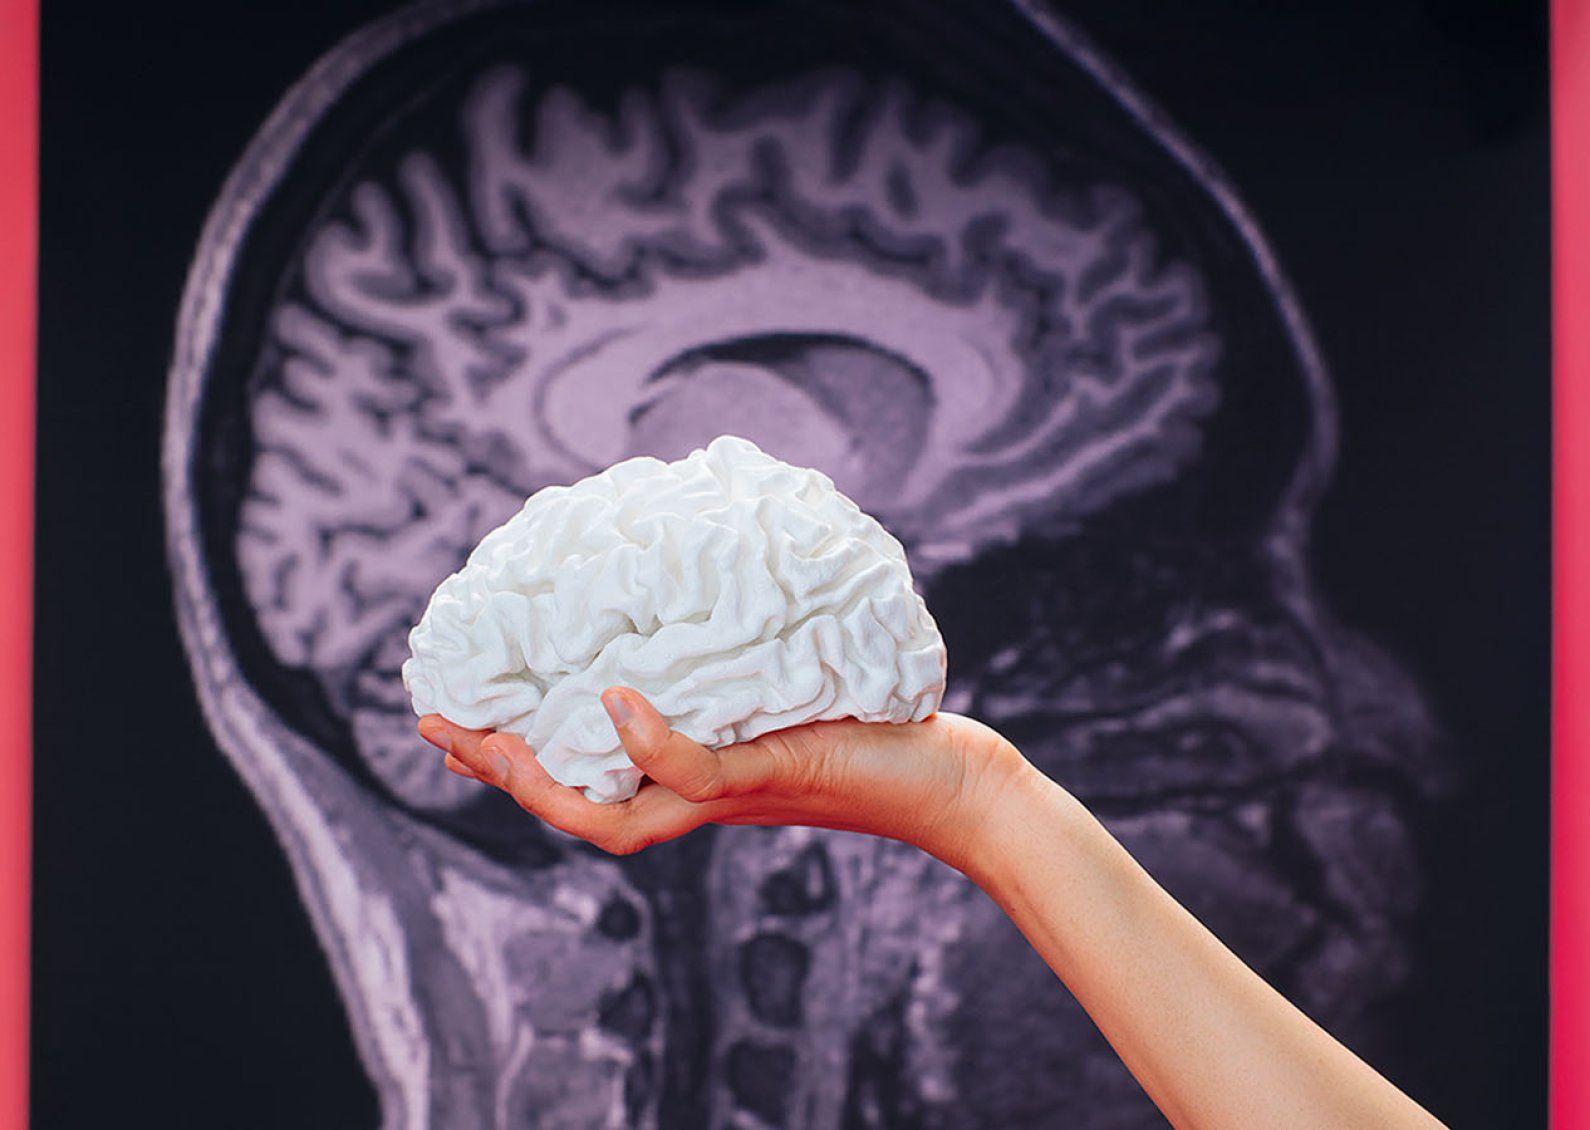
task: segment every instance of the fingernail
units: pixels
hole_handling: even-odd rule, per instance
[[[633,711],[622,695],[614,694],[601,698],[604,706],[615,726],[620,727],[627,726],[633,717]]]
[[[452,747],[451,739],[446,731],[438,727],[430,727],[421,731],[422,736],[426,740],[440,749],[445,753],[452,753]]]
[[[508,779],[510,765],[509,758],[504,754],[494,749],[486,751],[486,755],[494,783],[501,785],[505,785]]]

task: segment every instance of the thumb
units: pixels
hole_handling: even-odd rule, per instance
[[[666,720],[642,695],[630,688],[615,687],[603,692],[601,700],[631,761],[652,779],[687,800],[698,803],[717,799],[725,795],[726,783],[720,759],[716,753],[671,729]]]

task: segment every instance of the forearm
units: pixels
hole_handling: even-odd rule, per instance
[[[1075,799],[1036,770],[1013,746],[983,724],[949,713],[910,725],[829,722],[776,732],[718,753],[670,730],[663,716],[632,691],[614,689],[625,709],[609,708],[626,750],[652,781],[625,804],[599,805],[553,780],[521,738],[460,729],[433,715],[421,721],[422,732],[447,750],[449,767],[501,787],[551,825],[625,855],[707,823],[800,824],[871,832],[909,841],[969,875],[999,904],[1081,1003],[1161,1110],[1183,1128],[1438,1127],[1438,1123],[1264,983],[1170,897]]]
[[[1064,790],[1035,770],[1014,781],[966,860],[955,862],[1000,905],[1091,1016],[1155,1103],[1177,1127],[1432,1127],[1441,1125],[1273,990],[1162,889],[1085,808]]]

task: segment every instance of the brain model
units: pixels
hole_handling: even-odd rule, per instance
[[[676,730],[714,748],[804,722],[842,717],[899,722],[921,720],[937,710],[945,687],[946,654],[939,630],[914,586],[901,544],[818,471],[790,466],[737,436],[721,436],[672,464],[647,456],[627,459],[573,485],[546,487],[530,497],[518,513],[483,538],[461,569],[441,582],[409,639],[411,654],[401,672],[417,714],[437,713],[465,728],[506,730],[522,735],[554,778],[600,803],[627,799],[644,776],[624,752],[598,698],[606,687],[626,684],[645,694]]]

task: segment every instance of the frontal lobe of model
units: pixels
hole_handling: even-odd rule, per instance
[[[416,737],[400,674],[410,630],[436,585],[538,488],[571,482],[635,454],[675,459],[729,430],[794,464],[818,468],[908,547],[920,581],[1034,528],[1071,523],[1175,474],[1198,454],[1201,422],[1216,406],[1203,286],[1190,266],[1160,257],[1133,196],[1105,182],[1062,186],[1030,151],[984,144],[971,117],[897,83],[830,71],[754,90],[725,91],[697,73],[670,72],[599,110],[568,88],[533,89],[521,67],[484,72],[460,98],[454,137],[415,142],[329,199],[272,312],[270,361],[250,389],[255,454],[236,547],[249,599],[278,662],[313,674],[380,780],[414,806],[447,810],[471,795]]]

